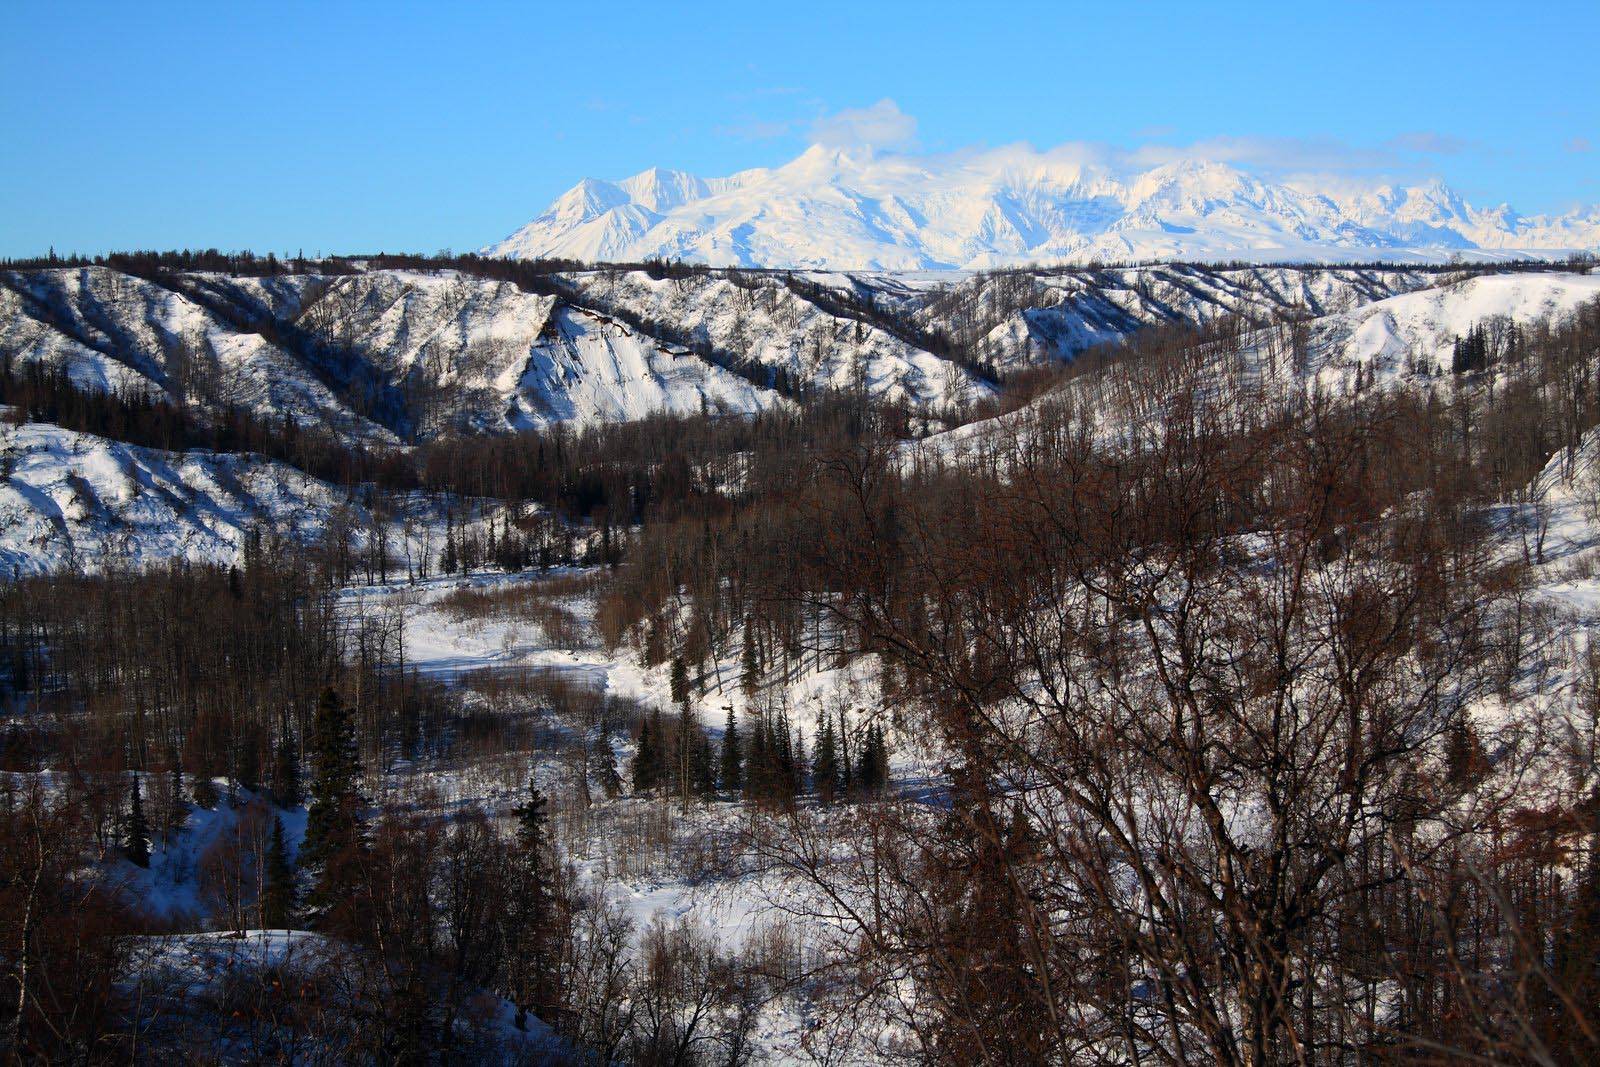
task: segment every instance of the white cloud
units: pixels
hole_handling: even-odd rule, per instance
[[[1392,150],[1356,147],[1337,140],[1269,137],[1215,137],[1180,146],[1149,144],[1121,153],[1126,164],[1141,167],[1191,160],[1234,164],[1263,173],[1377,171],[1396,167],[1399,162]]]
[[[847,109],[819,118],[812,123],[810,140],[814,144],[837,148],[862,147],[885,149],[908,148],[915,145],[917,122],[915,118],[901,111],[894,100],[886,98],[866,108]]]
[[[1385,147],[1399,151],[1423,154],[1446,155],[1459,154],[1472,146],[1470,142],[1452,135],[1431,131],[1410,131],[1397,135],[1386,142]]]
[[[1573,153],[1586,153],[1592,151],[1593,147],[1591,142],[1588,138],[1580,136],[1574,136],[1567,141],[1565,147],[1568,152]]]

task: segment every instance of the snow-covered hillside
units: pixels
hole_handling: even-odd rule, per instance
[[[1163,322],[1201,323],[1225,312],[1261,316],[1291,308],[1322,315],[1432,284],[1435,276],[1414,269],[1292,268],[1207,268],[1169,264],[1117,269],[1070,269],[1024,274],[708,271],[665,277],[610,268],[541,275],[537,291],[453,270],[370,269],[347,274],[239,278],[204,272],[167,272],[158,281],[99,266],[0,272],[0,363],[61,367],[84,389],[155,393],[211,413],[228,406],[331,431],[345,440],[384,445],[454,433],[500,433],[561,423],[589,425],[669,412],[755,413],[782,402],[782,395],[848,387],[935,411],[988,395],[991,387],[972,373],[975,362],[1005,367],[1071,357],[1087,347]]]
[[[1316,307],[1326,313],[1277,323],[1243,333],[1234,346],[1219,346],[1196,373],[1220,383],[1230,379],[1269,390],[1345,392],[1376,386],[1428,390],[1453,388],[1460,382],[1451,376],[1454,342],[1480,325],[1492,334],[1505,334],[1507,327],[1553,322],[1600,298],[1600,275],[1551,271],[1469,276],[1354,305],[1299,303],[1302,309]],[[1038,415],[1064,403],[1091,413],[1106,434],[1145,430],[1160,422],[1157,413],[1134,413],[1118,408],[1117,376],[1135,367],[1082,376],[1014,411],[946,431],[906,446],[907,458],[949,460],[1025,443]],[[1019,313],[1031,325],[1038,311]],[[1007,333],[1008,343],[1026,344]],[[1253,304],[1235,309],[1247,315]]]
[[[660,411],[727,410],[749,414],[779,402],[777,394],[669,344],[547,295],[527,293],[509,283],[468,277],[451,272],[375,271],[350,275],[237,279],[205,274],[174,274],[162,285],[101,266],[70,269],[0,273],[0,355],[18,367],[33,363],[62,368],[82,387],[110,391],[133,389],[214,410],[224,404],[333,431],[348,440],[385,444],[447,432],[493,433],[563,422],[582,424],[632,419]]]
[[[1315,317],[1330,315],[1438,283],[1437,275],[1401,267],[1393,269],[1276,267],[1210,268],[1179,264],[1159,264],[1141,267],[1015,272],[961,276],[941,292],[912,301],[909,313],[921,326],[949,334],[981,357],[1001,368],[1070,358],[1095,345],[1118,341],[1147,326],[1173,322],[1197,327],[1227,314],[1261,322],[1284,316]]]
[[[1359,365],[1367,368],[1370,378],[1393,377],[1419,366],[1433,373],[1449,373],[1454,342],[1476,326],[1510,322],[1522,326],[1567,314],[1583,303],[1600,298],[1600,275],[1554,273],[1479,276],[1453,284],[1403,294],[1313,322],[1309,349],[1336,371],[1348,371]]]
[[[321,536],[335,520],[349,524],[355,542],[362,543],[371,517],[341,490],[286,465],[254,456],[205,452],[169,453],[37,423],[15,426],[0,421],[0,573],[7,575],[159,564],[172,559],[228,565],[236,562],[251,528],[308,542]],[[444,521],[420,499],[414,505],[415,533]],[[423,547],[409,544],[398,518],[391,536],[401,558]],[[437,534],[427,543],[437,545],[443,537]]]
[[[61,270],[0,272],[0,353],[19,366],[32,362],[63,368],[81,386],[111,390],[133,389],[206,403],[227,404],[309,426],[324,426],[356,439],[393,443],[395,436],[388,429],[355,410],[331,366],[320,365],[269,341],[262,333],[239,328],[186,293],[100,266]],[[209,294],[222,294],[226,304],[259,316],[293,320],[319,290],[319,280],[311,275],[263,279],[229,279],[198,275],[187,279]]]
[[[1006,264],[1166,259],[1284,261],[1444,260],[1458,254],[1487,258],[1600,247],[1600,210],[1578,211],[1557,217],[1522,216],[1507,206],[1476,208],[1437,181],[1413,188],[1382,187],[1353,195],[1300,183],[1273,183],[1222,163],[1184,160],[1129,174],[1021,146],[937,156],[887,155],[814,146],[788,164],[709,179],[657,167],[617,183],[586,178],[528,224],[485,251],[499,256],[630,262],[656,257],[722,265],[807,268],[912,270],[989,267]]]
[[[587,301],[653,321],[670,323],[676,332],[702,339],[742,362],[812,390],[861,386],[873,397],[923,405],[953,404],[980,398],[992,390],[955,363],[935,355],[867,320],[830,312],[773,277],[743,278],[741,285],[726,277],[710,273],[678,279],[654,279],[641,271],[625,272],[580,272],[569,276]],[[893,278],[871,277],[859,280],[866,292],[894,282]],[[848,280],[816,279],[820,281],[849,284]],[[926,300],[931,294],[924,290],[917,295]]]

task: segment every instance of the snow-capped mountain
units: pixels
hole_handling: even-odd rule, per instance
[[[1384,186],[1358,193],[1326,191],[1301,182],[1275,183],[1222,163],[1186,160],[1131,174],[1022,147],[936,156],[882,155],[866,150],[813,147],[788,164],[709,179],[657,167],[616,183],[587,178],[553,203],[543,214],[485,252],[513,258],[569,258],[592,262],[636,262],[655,257],[725,266],[895,270],[974,269],[1008,264],[1168,259],[1280,261],[1440,260],[1557,253],[1600,248],[1600,208],[1557,216],[1522,216],[1506,205],[1480,210],[1437,181],[1409,189]]]

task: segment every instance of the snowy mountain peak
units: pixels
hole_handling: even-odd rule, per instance
[[[867,148],[814,145],[785,165],[710,179],[656,167],[615,183],[585,178],[540,216],[485,252],[516,258],[560,257],[596,261],[635,261],[659,256],[724,266],[908,270],[977,268],[1034,262],[1161,259],[1232,260],[1441,260],[1463,254],[1495,258],[1600,248],[1600,209],[1554,217],[1521,215],[1507,206],[1479,210],[1437,178],[1413,187],[1380,186],[1357,194],[1267,179],[1222,162],[1188,157],[1128,175],[1022,145],[936,156],[881,154]]]
[[[696,176],[684,172],[654,167],[615,184],[635,202],[657,213],[663,213],[708,195],[709,190],[705,182]]]

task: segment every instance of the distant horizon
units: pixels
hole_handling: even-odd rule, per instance
[[[1600,92],[1584,77],[1600,24],[1595,4],[1554,3],[1513,11],[1494,3],[1351,5],[1305,12],[1153,3],[1128,12],[1027,4],[979,22],[964,7],[815,4],[804,19],[716,4],[670,19],[653,6],[618,4],[596,38],[549,11],[502,4],[459,13],[369,4],[221,8],[179,4],[146,11],[99,3],[69,8],[23,0],[0,13],[0,125],[11,164],[0,176],[0,257],[142,248],[473,249],[499,240],[586,176],[611,180],[658,166],[709,177],[780,165],[817,143],[937,156],[1014,144],[1087,146],[1111,156],[1137,159],[1208,148],[1251,173],[1307,172],[1412,185],[1436,177],[1479,207],[1507,203],[1527,215],[1557,215],[1600,204]]]

